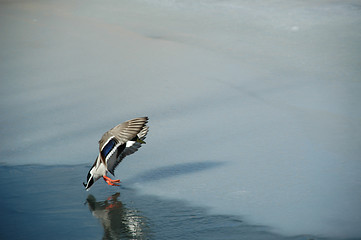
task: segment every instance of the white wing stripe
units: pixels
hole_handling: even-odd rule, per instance
[[[118,148],[121,144],[119,142],[118,145],[117,143],[111,151],[110,151],[105,160],[106,160],[106,162],[107,164],[109,159],[115,152],[115,150],[116,152]]]

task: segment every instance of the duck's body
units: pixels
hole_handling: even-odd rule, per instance
[[[117,166],[122,160],[125,157],[135,152],[140,148],[142,143],[146,143],[142,140],[144,140],[149,129],[147,125],[148,117],[140,117],[142,118],[137,118],[127,121],[116,126],[105,133],[99,141],[99,153],[87,176],[87,183],[83,183],[87,191],[99,178],[103,177],[106,182],[110,185],[117,185],[121,180],[112,180],[105,175],[109,172],[114,176],[114,171]]]

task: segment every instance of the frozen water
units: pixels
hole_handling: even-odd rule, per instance
[[[107,1],[1,1],[0,14],[1,129],[0,162],[10,165],[33,164],[67,164],[92,163],[97,153],[97,141],[104,132],[120,122],[134,117],[146,115],[150,117],[150,132],[145,146],[137,154],[126,159],[115,173],[124,181],[134,184],[139,191],[169,198],[183,199],[198,205],[211,207],[213,212],[238,215],[255,224],[269,225],[277,232],[288,235],[311,234],[333,237],[361,237],[361,120],[360,97],[361,5],[360,1],[264,1],[167,0]],[[202,171],[177,174],[183,166],[209,167]],[[150,170],[168,177],[159,178],[149,174]]]

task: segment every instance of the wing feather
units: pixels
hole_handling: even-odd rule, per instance
[[[109,164],[108,162],[108,170],[114,177],[114,170],[125,157],[134,153],[140,148],[142,144],[141,143],[136,141],[132,146],[128,147],[127,147],[121,152],[117,158],[117,162],[116,160],[113,164]],[[144,127],[138,135],[137,133],[137,136],[139,139],[143,141],[146,137],[147,132],[148,134],[149,128],[148,126],[144,126]]]
[[[148,117],[142,117],[129,120],[116,126],[105,133],[99,141],[99,152],[102,153],[103,149],[107,146],[108,148],[110,139],[116,139],[117,144],[113,146],[114,148],[109,154],[105,159],[101,158],[102,162],[107,166],[108,171],[114,175],[114,170],[124,157],[133,153],[137,151],[140,147],[142,143],[135,142],[131,147],[124,148],[126,142],[131,141],[138,138],[143,140],[148,131],[148,126],[146,126],[148,121]]]

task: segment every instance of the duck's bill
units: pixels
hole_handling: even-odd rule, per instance
[[[93,185],[94,181],[92,177],[88,182],[87,185],[84,181],[83,184],[86,190],[90,190],[88,189]]]

